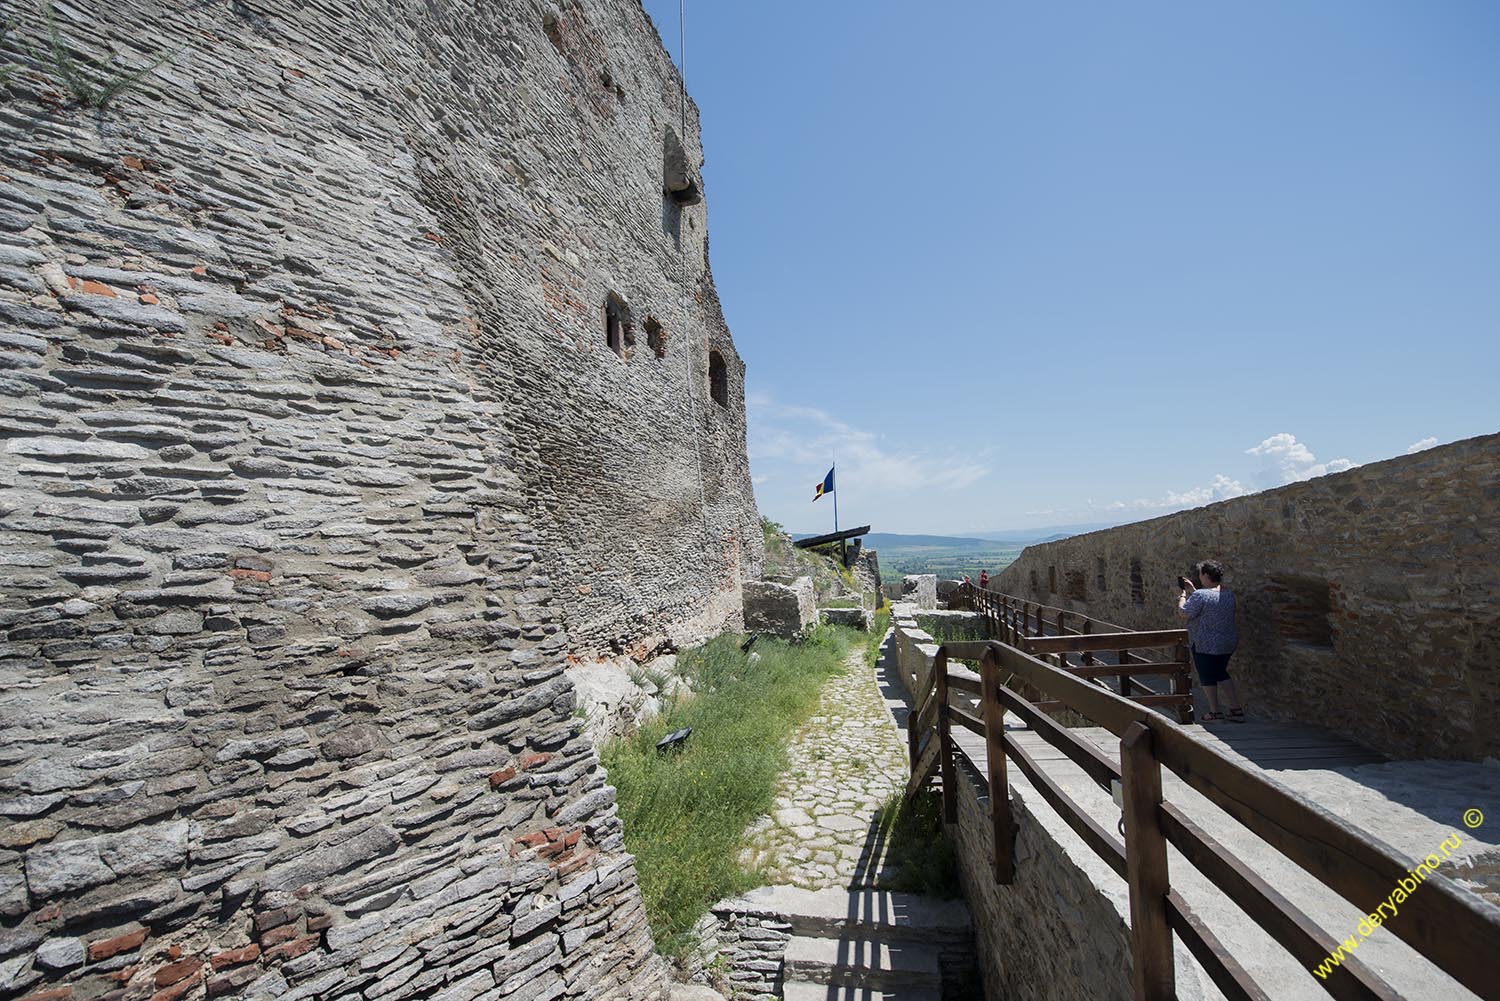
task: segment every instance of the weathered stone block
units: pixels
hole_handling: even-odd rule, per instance
[[[744,618],[746,631],[761,632],[787,639],[797,640],[802,638],[817,621],[816,597],[811,577],[800,577],[790,584],[782,584],[769,581],[748,581],[744,587]]]
[[[863,631],[868,631],[871,624],[871,617],[868,611],[857,608],[825,608],[818,610],[821,621],[831,624],[848,626]]]
[[[918,608],[926,610],[937,608],[937,577],[932,574],[922,574],[920,575],[907,575],[903,578],[902,589],[902,599],[916,604]]]

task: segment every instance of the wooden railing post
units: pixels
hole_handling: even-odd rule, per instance
[[[1095,662],[1094,656],[1091,651],[1084,651],[1081,660],[1083,666],[1092,666]],[[1089,635],[1092,631],[1092,619],[1085,618],[1081,630],[1083,635]]]
[[[1059,611],[1056,618],[1056,625],[1057,635],[1061,636],[1066,635],[1064,624],[1067,612]],[[1059,651],[1058,656],[1058,666],[1065,670],[1069,665],[1067,651]]]
[[[999,698],[999,666],[992,648],[986,650],[981,660],[981,700],[985,729],[991,819],[993,830],[994,872],[996,884],[1009,885],[1014,880],[1014,865],[1011,848],[1011,815],[1008,790],[1007,766],[1004,744],[1004,707]]]
[[[1119,687],[1119,694],[1123,697],[1131,697],[1131,676],[1123,671],[1118,677]],[[1129,667],[1129,650],[1122,649],[1117,652],[1117,662],[1122,668]]]
[[[1178,707],[1178,719],[1180,723],[1187,724],[1193,722],[1195,714],[1193,704],[1191,700],[1191,673],[1193,669],[1189,648],[1185,645],[1178,645],[1173,652],[1174,661],[1188,665],[1186,669],[1173,676],[1173,693],[1179,695],[1185,695],[1189,697],[1185,704]]]
[[[1159,812],[1162,796],[1160,768],[1153,754],[1151,729],[1137,721],[1128,727],[1120,745],[1123,790],[1127,877],[1129,886],[1134,995],[1136,1001],[1174,1001],[1175,989],[1172,935],[1168,922],[1168,895],[1170,891],[1165,838],[1161,829]]]
[[[948,823],[957,822],[957,807],[954,753],[950,730],[948,671],[946,650],[942,650],[936,666],[936,690],[933,697],[937,699],[937,736],[939,747],[944,820]]]

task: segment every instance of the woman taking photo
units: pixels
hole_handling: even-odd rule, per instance
[[[1223,571],[1217,561],[1202,561],[1195,569],[1200,581],[1198,587],[1185,577],[1178,577],[1180,591],[1177,600],[1177,615],[1187,621],[1193,660],[1210,709],[1200,722],[1228,721],[1242,723],[1245,719],[1227,670],[1229,661],[1237,646],[1238,638],[1235,616],[1235,599],[1233,593],[1221,586]],[[1228,715],[1220,709],[1221,697]]]

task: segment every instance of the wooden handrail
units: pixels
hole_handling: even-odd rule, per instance
[[[1148,695],[1132,695],[1128,700],[1135,704],[1146,706],[1179,706],[1191,696],[1173,694],[1152,694]],[[1058,700],[1042,700],[1032,704],[1042,712],[1051,712],[1067,710],[1072,708],[1068,703]]]
[[[963,584],[949,598],[950,604],[962,604],[980,613],[990,636],[1034,655],[1054,659],[1056,665],[1080,677],[1092,679],[1115,678],[1121,695],[1139,699],[1143,704],[1173,707],[1180,722],[1191,722],[1194,712],[1190,677],[1187,671],[1187,630],[1178,629],[1147,631],[1131,630],[1070,610],[1028,601],[1018,597]],[[1134,678],[1152,674],[1171,676],[1171,693],[1157,691]],[[1141,649],[1170,649],[1170,659],[1158,662],[1131,651]],[[1107,651],[1116,655],[1116,665],[1099,664],[1094,654]],[[1081,666],[1069,661],[1072,652],[1080,655]],[[1059,711],[1063,706],[1046,705],[1046,711]],[[1070,618],[1079,622],[1078,629],[1069,625]],[[1157,671],[1134,669],[1138,666],[1146,669],[1157,665]],[[1044,611],[1052,618],[1044,624]]]
[[[948,681],[949,688],[959,690],[977,696],[981,694],[981,680],[954,674],[950,671]]]
[[[1124,649],[1175,646],[1187,640],[1186,630],[1175,629],[1158,631],[1103,633],[1034,637],[1025,640],[1023,646],[1029,652],[1035,654],[1046,654],[1064,652],[1106,651]]]
[[[1175,805],[1166,802],[1162,807],[1161,825],[1166,837],[1190,862],[1301,963],[1311,969],[1339,947],[1338,941],[1313,923],[1309,917],[1194,823]],[[1367,999],[1393,1001],[1401,996],[1353,956],[1346,956],[1339,967],[1349,975],[1334,977],[1327,990],[1336,998],[1360,1001]]]
[[[1172,845],[1299,962],[1311,969],[1340,947],[1335,939],[1161,795],[1160,768],[1169,769],[1254,834],[1363,911],[1371,913],[1409,871],[1409,860],[1376,838],[1290,792],[1205,743],[1142,703],[1169,703],[1187,694],[1124,698],[1076,674],[1185,674],[1185,665],[1056,667],[1013,645],[993,640],[940,645],[930,681],[936,718],[924,723],[951,768],[950,722],[985,736],[997,883],[1010,883],[1014,874],[1006,761],[1014,762],[1069,827],[1131,887],[1132,945],[1137,999],[1173,998],[1171,934],[1178,935],[1227,997],[1256,1001],[1267,997],[1170,885],[1165,863],[1166,844]],[[1500,1001],[1500,980],[1492,976],[1492,960],[1500,951],[1500,909],[1463,891],[1436,872],[1402,903],[1401,918],[1385,926],[1485,1001]],[[1104,788],[1123,783],[1126,845],[1081,808],[1003,724],[1008,710]],[[1350,956],[1316,982],[1340,1001],[1394,1001],[1402,996],[1365,965]],[[1093,744],[1045,715],[1055,707],[1078,712],[1122,739],[1120,766]],[[948,671],[949,659],[979,660],[980,681]],[[950,704],[953,689],[980,696],[978,712]],[[1041,695],[1035,702],[999,680],[1004,674]],[[945,816],[950,803],[951,773],[944,769]],[[1023,637],[1008,620],[1005,635]],[[1120,636],[1099,649],[1120,649]]]
[[[1064,727],[1026,701],[1017,693],[1003,686],[998,695],[1006,708],[1016,713],[1038,736],[1070,758],[1103,789],[1110,790],[1112,781],[1120,780],[1120,768],[1090,741],[1080,740]]]
[[[1125,627],[1086,615],[1075,610],[1046,604],[988,589],[981,590],[975,585],[960,585],[959,589],[952,593],[963,595],[966,586],[976,594],[982,594],[998,608],[1006,599],[1018,606],[1029,606],[1039,612],[1055,613],[1060,612],[1083,619],[1087,619],[1101,626],[1107,627],[1113,631],[1128,631]]]
[[[1270,997],[1258,986],[1205,924],[1191,910],[1175,889],[1168,893],[1168,919],[1171,927],[1183,941],[1228,1001],[1273,1001]]]
[[[1180,662],[1163,662],[1133,665],[1124,667],[1113,665],[1097,665],[1090,667],[1077,667],[1069,668],[1069,673],[1076,677],[1087,679],[1122,676],[1130,677],[1137,676],[1167,675],[1177,673],[1186,673],[1190,665]]]

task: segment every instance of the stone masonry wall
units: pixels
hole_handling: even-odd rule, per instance
[[[1128,894],[1123,882],[1080,841],[1081,852],[1062,843],[1071,833],[1051,814],[1052,829],[1030,808],[1031,797],[1041,797],[1012,771],[1011,800],[1015,878],[1009,886],[996,884],[993,873],[993,837],[987,783],[962,754],[957,761],[958,821],[948,829],[955,842],[961,883],[972,914],[986,997],[992,1001],[1074,1001],[1079,998],[1126,1001],[1134,996],[1128,923]]]
[[[69,103],[38,6],[7,1],[0,62],[17,64],[0,111],[0,944],[0,996],[64,999],[209,997],[531,999],[653,997],[661,981],[610,787],[576,721],[565,659],[611,648],[637,650],[739,624],[741,580],[759,566],[761,538],[744,460],[743,370],[724,326],[708,269],[703,207],[665,192],[701,162],[695,109],[679,122],[677,75],[634,0],[466,5],[436,0],[178,3],[137,0],[86,6],[57,0],[56,39],[75,59],[117,57],[126,68],[171,56],[101,111]],[[617,344],[606,344],[610,294]]]
[[[1131,629],[1175,628],[1175,578],[1203,558],[1217,559],[1226,566],[1226,584],[1237,596],[1241,643],[1230,670],[1250,713],[1323,724],[1393,756],[1480,759],[1500,754],[1500,563],[1500,434],[1453,444],[1173,515],[1029,548],[990,585],[997,591],[1080,611]]]

